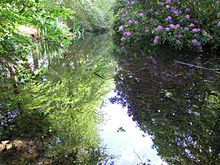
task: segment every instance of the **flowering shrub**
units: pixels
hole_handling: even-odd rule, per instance
[[[212,48],[219,48],[220,45],[220,3],[213,0],[204,1],[202,0],[200,2],[194,1],[195,2],[182,0],[163,0],[160,2],[155,1],[150,3],[148,0],[144,1],[138,0],[119,0],[116,5],[120,6],[115,11],[116,17],[115,32],[120,36],[121,44],[124,45],[147,47],[154,47],[156,46],[167,45],[176,49],[181,49],[199,51],[201,52],[205,48],[211,45]],[[213,13],[211,7],[214,7],[217,12]],[[207,12],[202,12],[204,7]],[[208,19],[207,15],[213,19]],[[216,10],[217,7],[219,10]]]

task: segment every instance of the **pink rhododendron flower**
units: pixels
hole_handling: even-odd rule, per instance
[[[168,21],[172,20],[172,18],[173,17],[169,16],[165,19]]]
[[[128,20],[128,24],[133,24],[133,21],[132,20]]]
[[[190,12],[192,10],[190,8],[186,8],[185,10],[186,12]]]
[[[171,2],[171,0],[166,0],[166,4],[172,3]]]
[[[200,32],[200,29],[198,28],[193,28],[192,31],[194,33]]]
[[[160,24],[156,29],[156,32],[160,32],[163,28]]]
[[[154,44],[157,44],[160,38],[159,36],[155,36],[154,39]]]
[[[189,29],[189,27],[184,27],[184,29],[182,30],[188,31]]]
[[[180,28],[180,25],[179,24],[175,24],[177,25],[174,27],[179,28]]]
[[[127,36],[130,36],[131,34],[131,32],[127,32]]]
[[[144,13],[142,11],[139,15],[140,17],[144,17]]]
[[[176,15],[179,15],[179,12],[176,10],[175,10],[172,12]]]
[[[190,15],[186,15],[185,18],[190,19]]]
[[[190,27],[194,27],[195,26],[192,22],[189,26]]]
[[[129,37],[131,34],[132,36],[131,32],[127,31],[129,32],[124,32],[123,35],[125,37]]]
[[[173,24],[168,25],[171,27],[169,28],[175,28],[175,25]]]
[[[201,44],[197,39],[193,39],[192,42],[192,44],[197,46],[201,46]]]
[[[178,9],[176,7],[172,6],[171,9],[171,11],[176,11]]]
[[[165,30],[168,31],[171,29],[167,27]]]

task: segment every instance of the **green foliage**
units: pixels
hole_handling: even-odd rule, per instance
[[[108,30],[109,30],[110,27],[113,19],[112,14],[110,10],[115,0],[89,0],[77,0],[79,1],[71,0],[64,0],[64,4],[69,8],[70,8],[76,12],[72,15],[74,15],[76,22],[80,25],[81,29],[82,30],[90,32],[102,32]],[[74,23],[69,23],[72,24]]]
[[[31,33],[28,38],[19,33],[18,28],[19,25],[24,25],[28,27],[32,27],[38,30],[38,35],[37,33],[34,39],[42,42],[46,40],[57,43],[61,47],[70,43],[68,38],[70,35],[69,31],[64,21],[67,17],[72,11],[68,9],[63,7],[62,5],[57,3],[56,0],[52,0],[48,1],[44,0],[33,0],[21,1],[17,0],[13,1],[0,1],[0,15],[1,19],[0,26],[0,53],[1,57],[12,56],[11,58],[14,58],[16,53],[16,56],[23,56],[23,53],[30,51],[30,46],[33,46],[33,41],[30,41]]]
[[[102,120],[101,115],[97,113],[97,108],[101,102],[101,98],[110,90],[113,84],[111,79],[113,75],[114,69],[107,46],[111,46],[111,41],[107,40],[109,37],[101,37],[97,39],[93,37],[86,42],[83,48],[76,43],[70,47],[70,51],[63,51],[70,43],[72,36],[70,33],[71,30],[76,34],[80,34],[78,32],[81,27],[94,31],[108,28],[110,16],[103,12],[112,5],[99,1],[82,1],[74,1],[72,3],[55,0],[17,0],[13,1],[7,0],[0,1],[0,14],[1,18],[0,27],[0,71],[1,75],[0,84],[1,93],[0,100],[0,140],[26,139],[40,142],[39,148],[43,146],[42,150],[43,160],[47,157],[55,163],[62,164],[68,163],[75,164],[96,164],[107,156],[104,152],[104,149],[100,147],[100,139],[98,133],[97,126]],[[29,163],[32,161],[38,161],[36,157],[32,160],[18,156],[18,163]],[[67,24],[73,24],[73,29],[68,29]],[[74,21],[81,21],[79,24]],[[71,9],[64,7],[69,6]]]

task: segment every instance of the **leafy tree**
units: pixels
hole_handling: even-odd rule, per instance
[[[91,32],[101,32],[108,31],[110,28],[113,21],[113,15],[111,12],[111,8],[115,0],[89,0],[77,0],[79,1],[71,0],[64,0],[64,4],[76,12],[72,15],[74,16],[77,23],[78,24],[75,24],[70,21],[69,24],[71,25],[72,23],[73,27],[75,27],[80,26],[82,31]]]
[[[64,7],[56,2],[56,0],[48,0],[50,1],[42,0],[25,0],[27,1],[19,0],[4,0],[0,2],[0,15],[2,19],[0,23],[0,51],[1,59],[9,57],[13,59],[17,57],[22,57],[24,53],[30,52],[30,46],[33,46],[33,42],[19,33],[18,29],[19,25],[31,26],[37,29],[40,41],[42,42],[46,40],[49,41],[54,42],[61,47],[69,43],[69,39],[66,39],[69,35],[67,27],[63,24],[68,15],[72,13],[72,11]]]

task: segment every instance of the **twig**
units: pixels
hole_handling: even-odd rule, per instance
[[[136,150],[132,151],[134,152],[136,156],[140,159],[141,163],[144,164],[142,160],[139,155],[134,151]]]
[[[218,74],[220,74],[220,69],[216,69],[208,68],[205,67],[192,64],[183,62],[181,61],[175,61],[175,63],[185,65],[187,66],[196,68],[201,69],[213,71]]]

